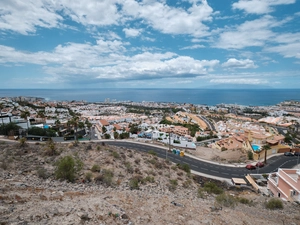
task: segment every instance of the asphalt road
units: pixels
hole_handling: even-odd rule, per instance
[[[290,157],[281,155],[279,156],[275,156],[267,160],[267,165],[257,170],[253,170],[251,171],[243,167],[226,166],[207,162],[192,158],[187,156],[181,157],[158,147],[146,145],[141,143],[136,143],[119,141],[111,142],[105,142],[110,145],[128,148],[144,152],[148,152],[152,149],[156,153],[158,157],[163,158],[167,158],[171,161],[175,163],[185,163],[189,165],[191,169],[195,171],[213,176],[229,179],[234,178],[243,178],[246,174],[253,173],[258,173],[262,174],[265,173],[276,172],[278,168],[282,167],[285,168],[290,168],[294,167],[297,163],[297,156]]]

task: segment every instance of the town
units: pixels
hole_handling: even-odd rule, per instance
[[[106,100],[105,102],[93,103],[82,101],[46,101],[42,98],[32,97],[2,97],[0,101],[1,117],[0,134],[12,140],[24,138],[28,141],[46,141],[50,139],[60,142],[65,141],[80,141],[123,140],[130,140],[136,142],[151,143],[165,147],[173,153],[182,156],[186,154],[197,157],[205,152],[218,150],[222,153],[230,152],[235,155],[239,155],[239,158],[227,162],[233,164],[252,162],[258,163],[245,165],[248,170],[258,169],[264,166],[268,157],[281,153],[286,155],[297,156],[299,161],[300,144],[300,135],[299,131],[300,121],[300,102],[292,101],[285,101],[273,106],[245,106],[233,104],[221,104],[214,106],[175,103],[143,102],[121,102]],[[274,195],[288,199],[292,198],[299,201],[300,197],[299,191],[292,194],[279,190],[274,182],[268,185]],[[218,162],[227,163],[225,158],[216,157]],[[280,172],[269,174],[270,178],[278,177]],[[298,174],[297,169],[286,173]]]

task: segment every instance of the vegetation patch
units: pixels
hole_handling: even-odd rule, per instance
[[[236,206],[237,202],[237,201],[235,197],[225,193],[221,193],[223,194],[217,195],[215,199],[218,204],[225,207],[232,207]]]
[[[204,185],[203,190],[210,194],[222,194],[224,192],[222,188],[218,187],[216,183],[212,182],[206,182]]]
[[[73,158],[73,157],[69,155],[70,156],[66,156],[57,161],[56,165],[55,174],[56,178],[59,179],[66,180],[70,182],[74,182],[77,172],[79,172],[83,167],[83,162],[77,157]]]
[[[276,198],[273,198],[271,199],[265,203],[265,207],[268,209],[274,210],[277,209],[283,209],[283,204],[281,200]]]

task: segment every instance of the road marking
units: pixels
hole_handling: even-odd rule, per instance
[[[194,167],[199,167],[197,166],[192,164],[191,166]]]

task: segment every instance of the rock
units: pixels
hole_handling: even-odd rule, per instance
[[[91,219],[88,214],[89,213],[81,213],[83,214],[79,214],[79,216],[81,219],[82,220],[86,221]]]
[[[39,196],[41,200],[45,200],[44,201],[48,200],[47,196],[43,195],[44,194],[40,194]]]
[[[4,214],[8,213],[8,208],[4,207],[5,206],[0,206],[0,214]]]
[[[127,214],[124,214],[120,217],[123,219],[129,219],[129,218]]]

